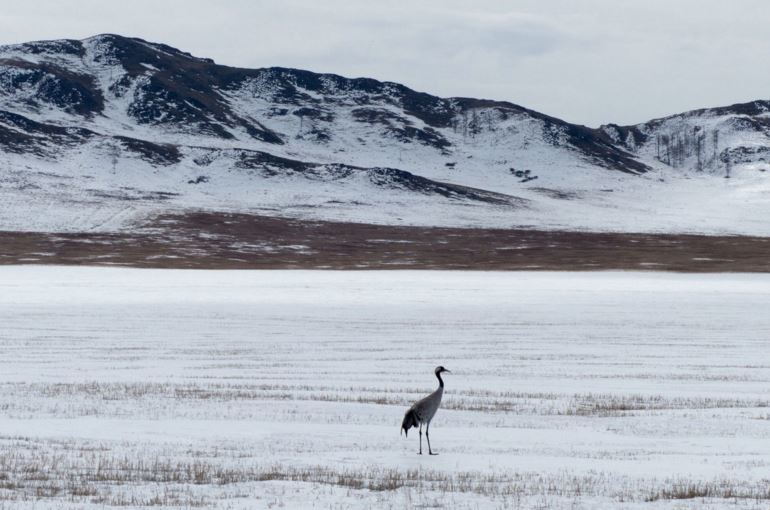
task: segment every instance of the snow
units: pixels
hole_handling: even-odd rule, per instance
[[[230,89],[216,91],[240,118],[251,119],[284,136],[284,146],[253,140],[242,127],[226,127],[236,138],[229,140],[193,132],[191,126],[141,124],[128,113],[133,102],[142,99],[141,85],[158,69],[152,63],[143,63],[146,72],[125,82],[126,72],[112,55],[110,36],[98,36],[83,40],[84,55],[56,54],[56,45],[37,55],[24,46],[0,46],[1,56],[33,62],[51,61],[73,72],[93,76],[106,101],[103,113],[87,118],[45,105],[28,104],[39,92],[32,86],[12,88],[10,80],[15,74],[28,72],[7,62],[0,66],[0,108],[47,124],[90,129],[99,135],[75,148],[49,147],[56,155],[45,158],[0,152],[0,230],[66,232],[131,230],[154,214],[203,209],[382,224],[558,229],[605,231],[770,235],[768,164],[758,161],[734,165],[732,179],[724,179],[718,171],[699,173],[687,168],[672,169],[655,160],[655,132],[638,151],[638,156],[654,169],[647,175],[635,176],[599,167],[568,146],[548,142],[544,131],[558,139],[565,136],[536,116],[512,110],[504,117],[495,108],[478,108],[466,114],[479,119],[479,131],[474,134],[461,127],[468,117],[457,117],[455,127],[434,129],[452,144],[446,151],[413,140],[406,143],[393,135],[385,124],[356,121],[354,111],[363,107],[392,113],[391,127],[427,128],[425,123],[396,104],[395,84],[380,97],[365,94],[359,90],[339,90],[327,76],[321,79],[327,85],[326,95],[299,88],[304,98],[298,105],[275,97],[277,78],[266,71],[260,79],[244,80]],[[300,175],[268,176],[257,171],[236,168],[238,150],[265,151],[273,155],[326,165],[341,164],[370,168],[397,168],[434,180],[482,189],[523,199],[508,207],[378,186],[364,177],[311,179]],[[767,147],[766,134],[733,127],[739,116],[704,114],[692,118],[676,117],[659,121],[658,133],[690,133],[696,127],[709,131],[719,127],[721,147]],[[123,149],[116,165],[111,164],[116,135],[181,146],[182,161],[169,166],[156,166]],[[296,109],[308,107],[326,110],[334,120],[328,122],[295,115]],[[511,174],[510,169],[529,170],[537,179],[526,183]],[[322,143],[310,136],[310,127],[327,130],[331,137]],[[166,200],[145,199],[158,191],[178,194]],[[191,185],[187,182],[203,175],[209,182]],[[286,108],[286,115],[275,115],[275,108]],[[208,164],[199,163],[203,155],[208,158]]]
[[[153,214],[199,209],[247,212],[292,217],[386,224],[561,229],[596,231],[770,235],[768,188],[767,174],[736,168],[731,180],[700,175],[671,176],[659,174],[638,177],[614,174],[604,169],[602,178],[551,186],[547,189],[575,194],[576,198],[560,198],[542,187],[546,183],[537,181],[516,191],[514,195],[529,201],[519,206],[499,206],[379,187],[361,175],[342,179],[312,180],[302,175],[266,177],[258,172],[234,168],[233,158],[225,155],[203,168],[191,162],[197,152],[189,151],[183,164],[158,168],[134,156],[121,158],[114,171],[106,154],[109,148],[94,142],[62,161],[29,160],[9,153],[0,155],[5,167],[0,179],[0,230],[72,232],[130,230]],[[150,198],[159,192],[179,194],[164,200]],[[209,177],[208,183],[188,184],[202,175]],[[464,182],[496,190],[490,182]]]
[[[663,273],[202,271],[13,266],[0,268],[0,497],[8,508],[100,508],[104,505],[231,508],[625,508],[766,508],[770,470],[770,367],[765,357],[770,320],[763,311],[770,296],[770,276],[747,274],[688,275]],[[436,457],[416,455],[417,435],[398,436],[398,426],[409,403],[435,389],[434,366],[449,367],[444,400],[430,431]]]

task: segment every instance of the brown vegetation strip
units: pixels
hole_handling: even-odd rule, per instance
[[[485,270],[657,270],[695,272],[770,272],[770,239],[762,237],[599,233],[526,230],[411,227],[299,220],[240,214],[198,212],[194,213],[160,216],[134,233],[88,233],[64,234],[0,232],[0,265],[23,264],[111,265],[162,268],[255,269],[462,269]]]

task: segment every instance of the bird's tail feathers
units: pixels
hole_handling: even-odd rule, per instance
[[[415,410],[411,409],[406,412],[403,420],[401,429],[405,434],[408,438],[408,432],[410,428],[419,426],[419,422],[416,415]]]

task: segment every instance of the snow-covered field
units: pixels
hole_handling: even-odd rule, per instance
[[[770,503],[770,366],[768,359],[770,275],[691,275],[644,273],[327,272],[285,271],[224,272],[45,267],[4,267],[0,269],[0,509],[99,508],[109,507],[314,508],[767,508]],[[409,403],[434,388],[433,366],[441,364],[451,369],[443,404],[430,430],[437,456],[417,456],[417,436],[399,437],[399,423]]]

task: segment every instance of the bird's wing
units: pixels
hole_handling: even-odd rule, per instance
[[[443,392],[441,388],[438,389],[422,399],[416,402],[412,407],[415,411],[420,421],[430,420],[435,413],[439,406]]]

